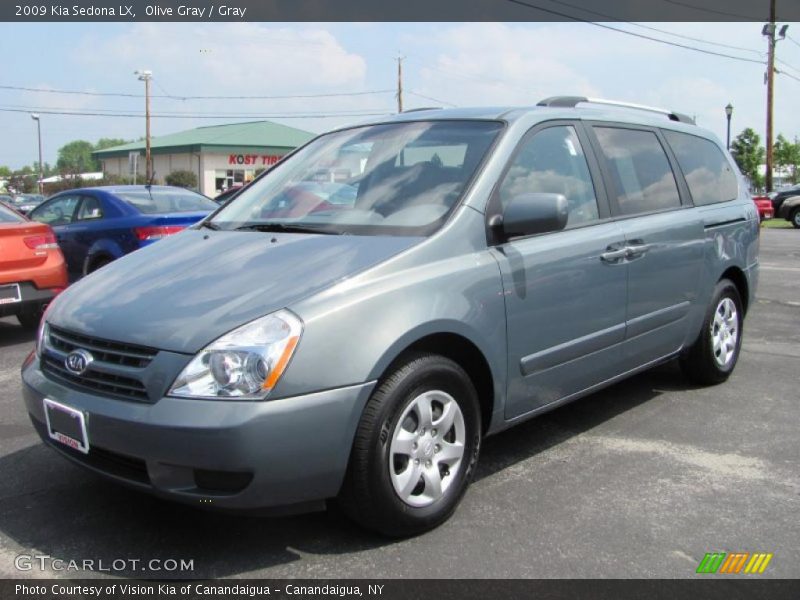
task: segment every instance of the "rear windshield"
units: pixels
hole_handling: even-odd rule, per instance
[[[0,202],[0,223],[17,223],[24,222],[25,219],[13,211],[4,206]]]
[[[218,204],[202,195],[186,190],[148,190],[142,190],[114,192],[114,194],[143,214],[157,214],[204,211],[212,211],[218,209]]]

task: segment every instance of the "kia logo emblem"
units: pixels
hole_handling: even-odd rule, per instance
[[[83,374],[94,360],[94,358],[88,351],[81,349],[76,349],[68,354],[64,362],[66,369],[77,376]]]

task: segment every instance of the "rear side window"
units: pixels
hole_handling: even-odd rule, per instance
[[[119,191],[114,194],[144,214],[159,214],[183,212],[211,211],[219,207],[215,202],[199,194],[186,190],[161,190],[155,189],[149,190],[144,189],[132,191]]]
[[[98,198],[91,196],[84,196],[76,217],[77,220],[89,220],[102,218],[102,211],[100,202]]]
[[[733,200],[738,196],[738,183],[735,173],[719,147],[711,141],[703,138],[688,134],[669,131],[665,131],[664,134],[676,157],[688,185],[694,204],[698,206],[718,203]]]
[[[629,215],[659,211],[679,207],[681,203],[676,181],[666,154],[656,134],[650,131],[595,126],[594,130],[610,171],[617,205],[621,214]]]

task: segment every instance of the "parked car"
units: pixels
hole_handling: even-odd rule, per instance
[[[798,195],[786,197],[781,203],[777,216],[791,222],[794,227],[800,229],[800,191],[798,191]]]
[[[730,377],[739,356],[745,314],[753,302],[758,278],[759,215],[736,167],[716,137],[679,114],[658,109],[595,106],[586,98],[558,97],[531,108],[448,109],[404,113],[320,135],[260,177],[216,213],[184,233],[127,256],[71,287],[49,307],[34,352],[22,368],[24,402],[41,439],[78,464],[161,497],[221,509],[318,509],[334,497],[357,522],[388,535],[409,535],[433,528],[453,514],[475,472],[483,438],[666,361],[677,359],[692,382],[716,384]],[[326,168],[359,183],[354,203],[334,206],[305,183]],[[275,206],[289,198],[304,206]]]
[[[45,196],[38,194],[20,194],[14,198],[14,204],[16,209],[21,213],[26,214],[45,200]]]
[[[13,206],[14,204],[14,200],[12,196],[5,194],[1,194],[0,197],[0,204],[7,206]]]
[[[34,329],[38,326],[44,306],[67,286],[67,273],[63,256],[58,247],[53,231],[46,225],[33,222],[0,203],[0,289],[0,317],[15,316],[24,327]]]
[[[753,196],[753,201],[755,204],[761,221],[773,218],[774,214],[773,205],[771,199],[766,196]]]
[[[796,184],[794,185],[786,186],[769,194],[773,207],[773,215],[780,215],[781,206],[787,198],[800,195],[800,184]]]
[[[227,203],[230,199],[245,187],[239,184],[238,186],[232,186],[226,190],[225,190],[213,198],[215,202],[220,205]]]
[[[75,280],[98,269],[122,256],[182,230],[206,216],[218,206],[213,201],[197,193],[181,188],[165,186],[117,186],[86,188],[65,191],[53,196],[30,212],[30,218],[52,226],[66,259],[71,280]]]

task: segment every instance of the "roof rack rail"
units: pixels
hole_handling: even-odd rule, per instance
[[[415,108],[404,110],[402,112],[403,114],[406,113],[422,111],[438,110],[442,110],[444,108],[442,107],[418,107],[420,108]]]
[[[651,112],[665,115],[671,120],[684,123],[695,124],[695,120],[687,115],[666,109],[631,103],[597,98],[592,98],[580,96],[554,96],[541,100],[536,106],[559,107],[566,107],[571,108],[581,103],[589,103],[633,109]]]

